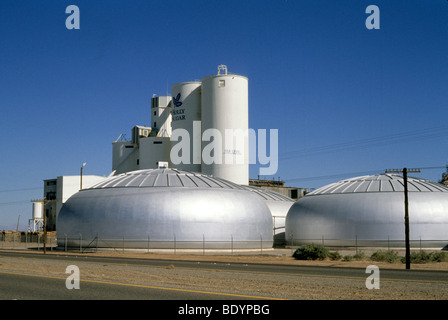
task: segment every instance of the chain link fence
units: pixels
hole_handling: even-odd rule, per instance
[[[287,242],[276,239],[265,239],[261,236],[256,240],[239,240],[230,235],[227,240],[212,240],[204,236],[200,239],[188,241],[176,239],[174,234],[171,239],[155,240],[149,236],[144,239],[136,239],[125,237],[110,239],[98,236],[87,238],[80,234],[76,237],[69,237],[62,235],[57,236],[56,232],[47,232],[47,239],[45,245],[46,250],[54,250],[86,252],[95,252],[99,250],[105,250],[123,251],[131,249],[137,249],[148,252],[156,250],[173,253],[189,251],[202,254],[213,253],[218,250],[222,253],[232,254],[244,250],[257,254],[267,253],[273,248],[288,248],[292,250],[306,244],[320,244],[331,249],[357,252],[369,248],[374,248],[392,250],[405,248],[405,240],[385,239],[363,239],[356,236],[351,239],[333,239],[323,236],[312,239],[302,239],[291,236],[287,239]],[[44,232],[30,232],[0,231],[0,249],[25,249],[44,250]],[[411,250],[436,249],[443,249],[448,250],[448,240],[432,240],[419,238],[411,239],[410,244]]]

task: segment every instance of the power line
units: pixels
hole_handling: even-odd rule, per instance
[[[387,170],[385,169],[379,169],[375,170],[363,171],[344,173],[334,174],[318,176],[306,177],[296,178],[286,179],[286,181],[307,181],[322,180],[334,178],[338,178],[351,177],[357,176],[383,173]],[[421,167],[417,167],[421,170],[445,169],[447,168],[446,164],[445,166],[441,166]]]
[[[36,190],[42,189],[42,187],[32,187],[34,188],[29,188],[13,189],[8,189],[0,190],[0,193],[15,192],[27,191]]]
[[[356,172],[344,173],[327,175],[310,177],[294,178],[290,179],[286,179],[286,181],[308,181],[321,180],[333,178],[338,178],[350,176],[366,175],[371,174],[377,174],[385,171],[384,170],[384,169],[380,170],[372,170],[368,171]]]
[[[21,200],[9,202],[4,202],[0,203],[0,206],[4,206],[13,205],[25,203],[30,201],[29,199],[27,200]]]
[[[308,148],[300,150],[296,150],[283,153],[283,155],[279,158],[282,160],[296,159],[296,158],[316,155],[330,153],[360,149],[378,146],[382,146],[390,144],[403,143],[403,141],[415,142],[417,140],[421,140],[443,136],[448,135],[448,126],[441,126],[420,130],[411,131],[407,132],[364,139],[324,146]]]

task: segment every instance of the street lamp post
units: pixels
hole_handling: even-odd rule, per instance
[[[82,190],[82,181],[83,169],[86,165],[86,163],[83,163],[80,170],[80,190]]]

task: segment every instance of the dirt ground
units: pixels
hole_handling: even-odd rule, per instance
[[[176,267],[174,263],[168,261],[165,267],[123,264],[100,264],[86,261],[78,263],[82,280],[96,280],[173,288],[196,290],[228,294],[230,299],[234,294],[250,297],[302,300],[438,300],[448,300],[448,283],[444,281],[382,281],[379,290],[368,290],[365,285],[366,277],[319,277],[300,274],[294,275],[270,274],[243,272],[229,272],[221,270],[199,270]],[[368,260],[358,261],[300,261],[292,258],[290,249],[267,251],[263,254],[257,253],[219,254],[195,252],[176,252],[176,254],[165,252],[122,251],[120,250],[85,253],[75,252],[47,251],[47,254],[81,255],[145,258],[146,259],[191,260],[201,263],[211,262],[218,263],[262,263],[319,266],[350,267],[364,268],[372,264],[381,268],[406,269],[403,263],[381,263]],[[1,255],[0,251],[0,272],[20,272],[56,276],[66,278],[65,270],[67,262],[62,260],[46,260],[34,258],[14,258]],[[448,270],[448,262],[416,265],[411,265],[411,269]]]

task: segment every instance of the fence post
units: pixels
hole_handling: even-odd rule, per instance
[[[357,256],[358,252],[358,246],[357,235],[355,235],[355,253]]]
[[[231,235],[231,255],[233,255],[233,235]]]
[[[176,238],[175,234],[173,234],[174,238],[174,254],[176,254]]]
[[[67,236],[68,235],[64,234],[65,238],[65,251],[67,251]]]
[[[205,236],[203,233],[203,255],[205,255]]]
[[[263,252],[263,243],[262,236],[260,233],[260,251],[261,249],[260,254],[264,253]]]
[[[148,233],[148,244],[147,251],[149,254],[150,244],[150,236]]]
[[[82,235],[80,232],[80,252],[82,252]]]

